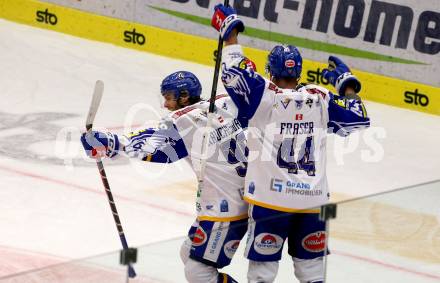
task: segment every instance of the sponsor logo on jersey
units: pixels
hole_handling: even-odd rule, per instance
[[[270,190],[279,193],[283,192],[286,194],[307,195],[321,195],[323,191],[319,190],[311,190],[311,188],[310,184],[302,182],[296,182],[288,180],[286,182],[282,180],[274,178],[271,179]]]
[[[222,123],[224,122],[224,120],[222,116],[219,116],[218,119],[219,122]]]
[[[225,222],[219,222],[219,226],[214,230],[211,233],[211,238],[214,234],[214,238],[210,246],[209,251],[210,254],[215,254],[218,247],[219,243],[222,238],[222,235],[225,231],[224,227],[223,227]]]
[[[310,109],[313,105],[313,100],[310,98],[308,98],[305,103],[308,107],[309,106]]]
[[[255,237],[254,245],[254,249],[259,253],[265,255],[271,255],[275,254],[281,250],[283,242],[283,239],[279,236],[274,234],[266,233],[262,233]]]
[[[289,180],[289,181],[286,182],[286,188],[305,189],[308,190],[311,188],[310,185],[311,184],[300,182],[294,182]]]
[[[281,101],[281,103],[284,108],[284,109],[288,109],[287,108],[290,103],[292,99],[288,98],[285,98],[285,99]]]
[[[285,67],[289,68],[293,68],[295,65],[295,61],[290,59],[288,60],[286,60],[285,63]]]
[[[303,248],[307,251],[316,253],[324,251],[325,247],[326,234],[325,231],[317,231],[319,232],[311,233],[304,237],[301,243]]]
[[[321,196],[324,192],[320,189],[312,189],[309,183],[296,182],[288,181],[287,183],[286,181],[285,191],[284,189],[285,194],[289,195],[310,197]]]
[[[251,182],[248,187],[248,193],[250,194],[254,194],[255,189],[255,185],[254,182]]]
[[[417,90],[416,88],[414,92],[410,91],[406,91],[404,94],[404,98],[405,96],[404,102],[409,104],[420,105],[423,107],[424,107],[428,106],[429,102],[429,99],[427,95],[423,94],[418,92],[418,88]]]
[[[238,240],[230,240],[232,241],[228,241],[224,246],[224,252],[227,258],[232,259],[233,256],[237,250],[239,246],[240,241]]]
[[[194,246],[200,246],[206,243],[207,239],[207,235],[203,228],[199,226],[194,234],[192,242],[193,247]]]
[[[58,22],[58,18],[55,13],[50,13],[48,9],[44,9],[46,10],[37,10],[36,13],[36,21],[42,23],[53,25],[56,25]]]
[[[220,212],[228,212],[229,210],[228,204],[227,200],[222,200],[220,204]]]
[[[282,192],[284,186],[283,184],[283,180],[272,178],[271,181],[270,190],[276,192]]]

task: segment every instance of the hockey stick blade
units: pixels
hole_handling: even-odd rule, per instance
[[[99,81],[96,81],[94,90],[91,103],[90,106],[87,116],[86,121],[86,129],[88,132],[91,131],[95,117],[101,101],[104,89],[104,84],[101,80],[97,80]]]

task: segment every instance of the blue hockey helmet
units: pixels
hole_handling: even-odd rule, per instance
[[[271,51],[268,56],[268,61],[266,66],[266,70],[270,75],[271,77],[278,78],[300,78],[302,70],[302,58],[298,50],[295,46],[289,45],[276,45]]]
[[[187,71],[179,71],[171,74],[164,78],[161,84],[161,94],[163,95],[170,92],[174,94],[177,100],[181,94],[187,94],[191,97],[200,97],[202,88],[201,84],[197,77],[192,73]]]

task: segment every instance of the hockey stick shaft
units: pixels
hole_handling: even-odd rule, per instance
[[[116,226],[120,239],[123,249],[128,249],[128,246],[123,229],[116,206],[114,200],[102,161],[98,158],[96,162],[101,179],[103,184]],[[98,80],[95,85],[94,91],[91,104],[89,110],[86,121],[86,126],[87,134],[91,133],[93,127],[93,123],[103,94],[104,86],[103,82]],[[129,263],[128,269],[128,273],[130,278],[134,278],[136,275],[134,268]]]
[[[223,38],[219,35],[218,43],[216,61],[214,72],[212,87],[211,92],[209,109],[209,113],[213,113],[215,108],[215,101],[217,90],[218,81],[220,69],[221,60],[222,56],[223,42]],[[228,6],[229,4],[229,0],[225,0],[224,2],[224,6]]]
[[[207,136],[212,126],[212,122],[214,114],[215,107],[215,103],[217,91],[218,81],[222,56],[223,45],[224,39],[219,35],[217,51],[213,80],[210,99],[209,102],[209,108],[207,118],[207,124],[203,140],[201,152],[202,153],[201,158],[199,185],[203,185],[203,178],[206,166],[208,140]],[[229,0],[224,0],[224,6],[229,6]]]

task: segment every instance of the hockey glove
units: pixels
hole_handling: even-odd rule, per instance
[[[119,146],[119,141],[118,136],[108,132],[106,133],[95,131],[93,131],[89,134],[83,133],[81,137],[81,142],[83,146],[88,157],[93,158],[112,157],[118,154]]]
[[[238,32],[243,32],[245,28],[243,23],[236,13],[235,9],[229,6],[224,6],[223,4],[219,4],[214,7],[214,13],[211,21],[211,25],[219,32],[222,39],[228,39],[230,35],[234,28],[236,28]]]
[[[328,69],[324,69],[322,72],[323,77],[329,81],[336,89],[338,91],[339,95],[344,96],[346,91],[347,87],[352,87],[357,94],[361,89],[361,84],[359,80],[351,73],[348,67],[343,61],[338,58],[334,56],[330,56],[328,60],[329,64]]]

